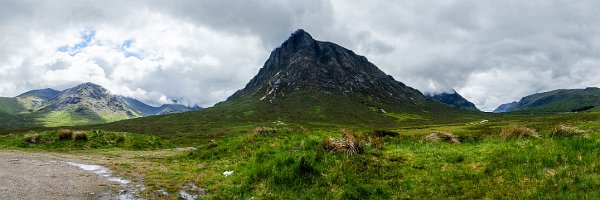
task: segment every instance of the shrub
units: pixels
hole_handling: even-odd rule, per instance
[[[84,133],[86,132],[81,131],[77,131],[73,133],[73,138],[76,140],[82,141],[86,141],[88,139],[86,134]]]
[[[35,144],[37,144],[40,140],[40,135],[37,133],[33,133],[35,134],[26,134],[24,137],[24,141],[28,143]]]
[[[503,127],[500,133],[501,138],[507,140],[505,139],[521,138],[528,137],[539,138],[539,136],[535,130],[530,128],[514,125]]]
[[[393,131],[387,130],[375,130],[374,132],[373,130],[373,134],[378,137],[383,137],[387,136],[394,137],[399,136],[399,133]]]
[[[459,144],[461,143],[459,137],[451,133],[445,132],[434,132],[425,136],[425,139],[429,141],[430,142],[436,143],[442,141],[448,142],[454,144]]]
[[[272,128],[263,126],[259,126],[250,131],[254,134],[257,134],[263,136],[267,136],[273,134],[277,132],[277,129]]]
[[[556,126],[551,133],[551,136],[554,137],[566,137],[583,135],[587,132],[586,131],[578,129],[577,127],[570,126],[562,124],[561,124],[557,126]]]
[[[73,135],[72,131],[68,129],[59,129],[57,133],[58,134],[58,138],[61,140],[67,140],[72,139],[72,135]]]
[[[360,149],[359,142],[355,136],[353,132],[347,129],[342,129],[341,132],[342,136],[340,138],[336,138],[328,137],[324,139],[324,149],[329,152],[344,152],[348,155],[355,155],[360,153]]]

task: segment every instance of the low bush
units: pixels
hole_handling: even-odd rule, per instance
[[[461,143],[459,137],[451,133],[445,132],[434,132],[425,136],[425,139],[430,142],[436,143],[441,141],[448,142],[454,144],[459,144]]]
[[[376,130],[372,132],[372,134],[378,137],[383,137],[387,136],[394,137],[399,136],[399,133],[393,131],[387,130]]]
[[[341,132],[342,136],[339,138],[328,137],[324,139],[323,143],[324,145],[324,149],[329,152],[343,152],[347,154],[348,155],[355,155],[360,153],[360,147],[359,142],[357,138],[353,132],[347,129],[342,129]]]
[[[73,132],[71,130],[67,129],[59,129],[57,132],[57,133],[59,140],[68,140],[72,139]]]
[[[263,136],[267,136],[273,134],[277,132],[277,129],[263,126],[259,126],[255,128],[251,131],[251,133]]]
[[[28,143],[35,144],[37,144],[40,140],[40,135],[37,133],[33,133],[35,134],[26,134],[24,137],[24,141]]]
[[[561,124],[557,126],[556,126],[551,133],[551,136],[554,137],[567,137],[585,135],[586,133],[586,131],[578,129],[577,127],[570,126],[562,124]]]
[[[88,139],[88,138],[85,132],[81,131],[77,131],[73,133],[73,139],[81,141],[87,141]]]
[[[511,125],[505,127],[501,129],[500,136],[501,138],[507,140],[505,139],[523,138],[528,137],[539,138],[539,136],[536,131],[536,130],[529,128],[515,125]]]

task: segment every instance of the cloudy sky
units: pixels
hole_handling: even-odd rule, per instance
[[[100,0],[96,1],[74,0],[0,0],[0,96],[14,96],[28,90],[47,87],[62,89],[84,82],[98,83],[116,94],[131,96],[155,105],[175,100],[207,107],[223,100],[250,80],[266,60],[271,50],[278,46],[296,29],[303,28],[316,39],[335,42],[365,56],[384,71],[401,81],[424,92],[435,92],[455,90],[484,110],[492,110],[500,104],[517,100],[532,93],[562,88],[581,88],[600,85],[600,0],[561,1],[549,0],[469,0],[457,1],[387,0],[371,1],[349,0],[300,0],[296,1],[272,0],[204,0],[142,1]]]

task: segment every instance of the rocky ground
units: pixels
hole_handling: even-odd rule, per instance
[[[51,154],[10,151],[0,151],[0,199],[131,199],[128,195],[119,194],[119,190],[122,194],[126,186],[122,183],[116,182],[108,177],[89,170],[85,170],[72,164],[73,163],[87,163],[83,161],[62,158]]]

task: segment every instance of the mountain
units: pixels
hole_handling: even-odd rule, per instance
[[[290,38],[272,52],[269,58],[254,78],[247,84],[245,88],[238,91],[228,98],[226,102],[233,102],[248,98],[265,102],[285,101],[287,96],[292,96],[297,93],[310,93],[306,98],[326,95],[338,98],[348,99],[366,106],[378,108],[388,107],[400,111],[408,111],[417,112],[421,110],[422,105],[429,104],[424,96],[417,90],[407,86],[401,82],[397,81],[391,76],[387,75],[367,60],[364,56],[360,56],[351,51],[331,42],[323,42],[314,40],[311,35],[303,30],[299,30],[291,34]]]
[[[165,104],[158,107],[151,106],[133,98],[121,96],[119,97],[131,108],[139,113],[143,116],[161,115],[166,114],[178,113],[199,110],[203,109],[197,106],[191,107],[179,104]]]
[[[530,95],[522,98],[521,100],[515,103],[507,104],[502,105],[495,110],[499,111],[512,112],[512,111],[531,112],[578,112],[588,110],[600,105],[600,88],[593,87],[589,87],[584,89],[562,89]]]
[[[432,93],[426,94],[426,97],[432,100],[451,106],[463,109],[470,110],[479,111],[473,103],[467,100],[455,91],[454,91],[450,93],[445,92],[441,93]]]
[[[59,95],[60,91],[49,88],[45,88],[47,89],[42,89],[32,90],[24,93],[15,97],[24,108],[29,110],[30,111],[36,110],[42,107],[49,100]]]
[[[189,107],[177,104],[166,104],[159,107],[150,106],[132,98],[117,96],[113,95],[107,90],[101,86],[91,83],[85,83],[60,91],[48,88],[28,91],[13,98],[7,97],[0,97],[0,127],[4,128],[50,126],[82,125],[103,123],[152,115],[159,115],[202,109],[198,107]]]
[[[47,101],[37,112],[46,113],[45,120],[50,120],[59,124],[73,122],[80,124],[102,122],[108,122],[132,118],[142,116],[126,105],[121,99],[116,96],[111,94],[104,88],[98,85],[88,82],[62,91],[55,97]]]
[[[499,113],[508,112],[512,110],[518,105],[518,102],[514,101],[513,102],[504,104],[502,104],[493,111],[493,113]]]
[[[101,126],[102,128],[138,132],[153,132],[159,134],[206,134],[212,131],[222,135],[234,131],[245,130],[257,124],[293,124],[305,126],[334,127],[373,127],[382,128],[395,126],[399,123],[420,124],[454,120],[458,116],[477,115],[481,113],[454,108],[428,99],[420,92],[396,80],[382,71],[364,57],[356,54],[352,51],[333,43],[314,40],[311,35],[299,29],[277,48],[273,50],[261,69],[243,88],[237,91],[224,101],[201,111],[121,121]]]

